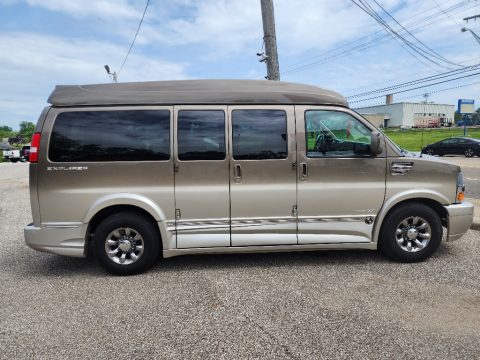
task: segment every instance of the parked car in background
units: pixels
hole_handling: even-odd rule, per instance
[[[480,139],[475,139],[463,137],[451,137],[453,138],[448,138],[433,144],[426,145],[421,152],[429,155],[441,155],[439,156],[448,155],[462,154],[467,157],[480,156]]]
[[[21,151],[17,149],[14,149],[10,150],[5,150],[3,151],[3,155],[4,159],[11,161],[13,163],[14,163],[21,160],[20,152]]]

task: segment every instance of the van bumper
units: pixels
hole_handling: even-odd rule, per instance
[[[54,224],[43,224],[39,227],[29,224],[24,228],[25,242],[31,248],[39,251],[74,257],[86,257],[85,244],[86,224],[80,223],[56,223]]]
[[[474,207],[472,203],[468,202],[464,202],[459,204],[453,204],[445,207],[448,213],[448,228],[447,241],[453,241],[458,239],[464,235],[468,230],[473,223]]]

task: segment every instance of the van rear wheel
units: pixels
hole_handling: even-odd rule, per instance
[[[427,206],[419,203],[407,203],[396,208],[389,214],[382,227],[379,248],[385,255],[395,260],[402,262],[417,262],[425,260],[429,257],[437,250],[441,243],[442,237],[442,228],[441,221],[438,215],[434,210]]]
[[[95,231],[93,238],[95,254],[100,264],[108,271],[114,274],[121,275],[131,275],[140,273],[145,271],[151,267],[157,259],[160,251],[160,240],[158,232],[153,223],[146,218],[133,212],[121,212],[110,216],[101,222]]]

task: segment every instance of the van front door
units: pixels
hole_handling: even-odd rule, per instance
[[[231,140],[230,144],[231,164],[230,168],[231,228],[231,246],[297,244],[296,228],[296,170],[295,119],[293,106],[229,106]]]
[[[226,106],[175,106],[175,145],[174,149],[175,161],[175,201],[177,248],[215,247],[222,246],[230,246],[229,174],[229,161],[226,152],[227,147],[226,124]]]
[[[372,126],[358,117],[355,113],[345,108],[296,106],[298,159],[299,164],[298,193],[298,236],[299,244],[331,243],[365,243],[371,241],[374,220],[383,204],[385,193],[386,159],[385,152],[372,158],[370,148]]]

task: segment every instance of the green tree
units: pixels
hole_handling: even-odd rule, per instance
[[[29,141],[30,141],[35,129],[35,124],[31,122],[23,121],[20,124],[20,131],[18,132],[18,136],[23,138],[24,140]]]
[[[480,124],[480,108],[478,108],[474,114],[472,116],[472,121],[474,125],[476,125]]]
[[[5,138],[9,138],[9,137],[13,136],[14,133],[12,128],[8,126],[4,125],[2,126],[0,126],[0,141]]]

